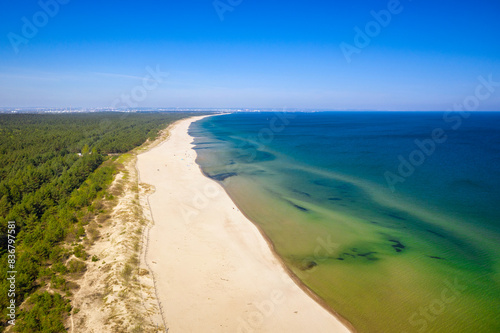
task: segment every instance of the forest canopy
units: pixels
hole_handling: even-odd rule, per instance
[[[6,278],[9,270],[9,241],[15,245],[15,259],[16,282],[15,299],[17,308],[28,298],[29,310],[18,312],[19,324],[13,328],[18,331],[43,332],[59,331],[65,314],[71,309],[68,299],[58,293],[52,294],[37,291],[45,281],[49,281],[60,290],[66,290],[64,276],[71,269],[62,264],[71,254],[82,260],[82,265],[86,259],[85,254],[77,245],[73,253],[68,253],[67,247],[60,246],[67,238],[68,234],[72,233],[79,237],[83,235],[82,209],[89,206],[98,197],[103,197],[107,186],[113,179],[115,169],[111,155],[125,153],[149,140],[154,140],[159,132],[172,122],[193,115],[193,113],[125,113],[109,112],[105,113],[60,114],[0,114],[0,273],[2,277],[0,284],[1,331],[7,323],[7,307],[10,303],[9,293],[9,282]],[[43,319],[43,311],[50,300],[54,311],[50,312],[51,320]],[[7,233],[14,226],[10,221],[15,222],[15,243]]]

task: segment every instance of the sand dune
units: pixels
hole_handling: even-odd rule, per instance
[[[148,198],[155,224],[150,231],[149,248],[146,260],[152,268],[157,282],[157,290],[169,332],[350,332],[339,320],[298,287],[279,262],[258,230],[237,208],[222,188],[212,180],[204,176],[195,162],[196,154],[191,143],[192,139],[187,133],[189,125],[199,117],[177,122],[171,129],[171,135],[165,142],[149,151],[138,156],[138,167],[141,182],[153,185],[157,190]]]

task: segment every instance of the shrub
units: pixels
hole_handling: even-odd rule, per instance
[[[75,259],[71,259],[68,264],[68,271],[71,273],[82,273],[86,271],[86,264],[82,261]]]
[[[52,270],[57,273],[64,274],[68,271],[67,267],[62,263],[60,262],[58,262],[52,265]]]
[[[55,275],[53,275],[51,279],[51,287],[55,289],[64,290],[66,290],[66,280],[62,277]]]
[[[127,264],[126,263],[121,273],[122,276],[124,280],[128,282],[131,276],[133,269],[131,265]]]
[[[32,306],[26,311],[21,311],[15,327],[17,332],[26,333],[42,332],[47,333],[57,333],[66,331],[66,330],[63,324],[64,318],[71,310],[70,303],[59,294],[51,294],[47,292],[35,293],[28,299],[28,304]]]
[[[82,259],[82,260],[86,260],[88,256],[87,252],[84,249],[83,245],[80,244],[76,246],[75,247],[73,252],[76,257]]]

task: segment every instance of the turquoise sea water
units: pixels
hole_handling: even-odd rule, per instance
[[[206,118],[192,125],[190,132],[194,137],[200,166],[206,174],[220,182],[243,212],[262,229],[291,271],[360,332],[498,332],[500,326],[500,113],[348,112],[320,113],[237,113]]]

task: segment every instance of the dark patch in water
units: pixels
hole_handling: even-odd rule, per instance
[[[312,183],[319,186],[327,187],[331,187],[331,184],[328,183],[332,183],[330,182],[332,181],[324,179],[320,179],[318,180],[314,180]]]
[[[366,257],[372,254],[376,254],[378,252],[374,252],[370,251],[372,252],[362,253],[358,254],[358,256]]]
[[[310,211],[306,208],[298,205],[288,200],[284,200],[292,206],[296,208],[301,211],[305,212],[309,212]]]
[[[311,197],[311,195],[310,194],[299,190],[294,189],[292,190],[295,194],[296,193],[303,195],[307,197]]]
[[[394,214],[387,214],[387,216],[400,220],[406,221],[406,218],[404,218]]]
[[[294,207],[302,211],[306,212],[310,211],[308,209],[298,205],[294,204],[292,204]]]
[[[446,260],[446,259],[441,257],[435,256],[428,256],[429,258],[441,260]]]
[[[307,263],[303,269],[301,270],[309,270],[317,266],[318,264],[314,261],[309,261],[311,262],[307,262]]]
[[[329,201],[341,201],[342,199],[341,198],[333,197],[332,198],[328,198]]]
[[[423,220],[412,218],[411,223],[408,223],[409,229],[405,225],[406,223],[402,223],[397,227],[406,230],[418,230],[427,234],[427,232],[432,234],[445,240],[448,244],[447,246],[452,246],[455,252],[456,253],[461,255],[463,259],[472,265],[484,267],[492,265],[492,260],[488,256],[484,256],[483,252],[474,244],[455,235],[451,228],[447,230],[435,226]]]
[[[491,188],[487,184],[469,179],[462,179],[454,181],[449,185],[453,189],[463,190],[463,187],[469,188],[474,190],[489,191]]]
[[[340,190],[347,191],[353,188],[353,186],[349,184],[341,184],[334,187]]]
[[[426,231],[435,235],[442,238],[446,239],[446,236],[443,235],[437,232],[433,231],[429,229],[426,229]]]
[[[301,256],[293,256],[293,255],[289,257],[290,263],[294,265],[297,268],[302,271],[305,271],[310,270],[319,265],[318,264],[318,263],[310,257],[305,258]],[[321,258],[321,260],[330,260],[334,258],[324,257],[326,258]]]
[[[233,172],[228,172],[230,173],[223,173],[215,175],[208,176],[211,178],[217,181],[223,181],[228,178],[235,176],[237,176],[237,173]]]
[[[354,252],[354,253],[343,252],[340,257],[335,258],[338,260],[346,260],[346,257],[350,257],[354,259],[359,258],[365,258],[366,260],[375,261],[380,259],[371,255],[373,255],[377,253],[372,251],[364,253],[357,253],[358,249],[354,248],[350,250]]]
[[[276,159],[276,157],[274,154],[267,152],[258,151],[257,154],[257,158],[259,162],[266,161],[271,161]]]
[[[397,252],[402,252],[403,249],[405,249],[405,247],[400,241],[396,240],[390,240],[388,241],[396,243],[391,245],[395,250]]]

